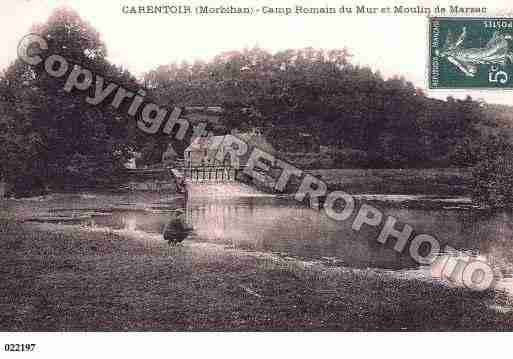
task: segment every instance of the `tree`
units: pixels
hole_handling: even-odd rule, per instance
[[[289,128],[287,137],[292,143],[297,132],[307,132],[317,137],[320,143],[333,149],[332,154],[365,152],[371,166],[406,167],[424,165],[449,165],[472,166],[476,160],[472,155],[478,140],[477,126],[483,122],[483,113],[481,104],[469,98],[462,101],[450,98],[445,101],[428,98],[423,91],[401,77],[397,76],[386,80],[377,72],[351,64],[351,55],[347,49],[327,50],[310,48],[285,50],[273,54],[259,48],[221,53],[209,62],[192,65],[185,63],[162,66],[146,74],[145,81],[162,101],[193,105],[222,105],[225,110],[222,123],[226,129],[246,130],[256,127],[266,127],[265,136],[275,148],[285,147],[284,134],[278,129]]]
[[[473,190],[473,199],[479,204],[496,208],[513,207],[513,145],[503,136],[491,136],[486,139],[486,143],[481,146],[479,155],[479,161],[473,169],[473,177],[474,181]]]
[[[5,109],[2,121],[7,124],[6,138],[1,138],[0,147],[9,149],[1,153],[3,168],[19,193],[32,189],[73,184],[90,185],[108,182],[114,172],[121,168],[134,144],[128,126],[130,119],[122,114],[127,112],[114,110],[107,102],[97,106],[88,105],[85,101],[85,97],[92,94],[93,89],[88,93],[73,92],[68,93],[63,90],[65,78],[57,79],[47,74],[42,65],[31,67],[17,59],[2,75],[2,104]],[[108,62],[106,48],[97,31],[71,10],[63,8],[55,11],[45,24],[35,26],[32,30],[45,38],[49,46],[48,53],[61,55],[71,64],[77,64],[92,71],[94,75],[99,75],[128,89],[137,89],[137,82],[128,72]]]

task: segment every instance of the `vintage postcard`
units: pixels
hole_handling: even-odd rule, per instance
[[[254,0],[169,2],[142,0],[2,0],[0,15],[0,320],[0,357],[109,357],[138,358],[152,356],[247,358],[378,357],[386,353],[395,358],[433,356],[432,344],[445,356],[492,358],[505,354],[513,326],[513,92],[513,5],[501,0],[423,1],[258,1]]]

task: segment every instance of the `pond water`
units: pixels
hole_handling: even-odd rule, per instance
[[[186,205],[181,201],[164,202],[148,204],[118,203],[107,213],[97,213],[88,218],[77,217],[77,221],[85,226],[106,227],[117,230],[125,230],[152,233],[162,233],[176,207],[186,207],[186,220],[195,230],[186,241],[199,241],[215,243],[240,249],[271,253],[302,260],[322,262],[327,265],[355,268],[369,268],[398,275],[428,280],[442,280],[438,260],[431,266],[418,266],[409,256],[395,252],[392,247],[395,241],[385,245],[376,241],[380,229],[365,226],[358,232],[351,228],[354,215],[346,221],[340,222],[333,221],[321,212],[313,210],[290,199],[246,193],[243,197],[204,196],[190,197]],[[415,233],[431,234],[439,240],[443,249],[446,244],[456,249],[441,254],[439,258],[469,256],[490,262],[501,274],[502,278],[496,287],[513,293],[513,223],[511,213],[488,213],[473,210],[443,209],[430,210],[424,209],[403,209],[390,206],[386,202],[375,204],[386,215],[391,215],[399,220],[397,229],[406,223],[413,227]],[[66,210],[61,208],[53,213],[66,214]]]

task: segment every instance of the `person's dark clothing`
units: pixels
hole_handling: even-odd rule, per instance
[[[184,220],[182,216],[175,216],[169,222],[164,229],[163,236],[166,241],[170,244],[174,244],[179,243],[186,239],[190,233],[191,229],[186,227]]]

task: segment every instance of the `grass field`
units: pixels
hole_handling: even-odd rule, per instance
[[[428,169],[339,169],[313,170],[309,172],[325,181],[330,189],[342,189],[347,192],[353,194],[368,193],[391,194],[417,194],[450,195],[467,195],[471,193],[471,186],[472,180],[470,168],[430,168]]]
[[[508,299],[495,292],[473,292],[463,289],[451,289],[438,284],[392,278],[386,274],[373,271],[308,265],[300,261],[286,259],[263,253],[238,250],[213,244],[186,242],[183,247],[171,249],[159,238],[144,238],[132,233],[87,230],[71,226],[22,224],[0,219],[0,276],[0,331],[28,331],[223,330],[513,330],[513,312],[492,309],[512,307]]]
[[[44,331],[201,330],[513,330],[513,302],[503,294],[494,291],[476,292],[413,279],[401,279],[373,269],[364,270],[347,267],[328,267],[265,253],[237,249],[210,243],[186,241],[183,247],[170,249],[160,235],[143,234],[131,231],[92,230],[84,227],[25,223],[20,221],[60,206],[100,208],[123,202],[154,202],[177,200],[174,196],[149,192],[116,194],[56,194],[28,200],[7,200],[0,203],[0,331]],[[418,193],[455,194],[455,187],[468,192],[469,174],[462,170],[429,170],[329,170],[315,171],[333,187],[339,186],[354,193]]]

